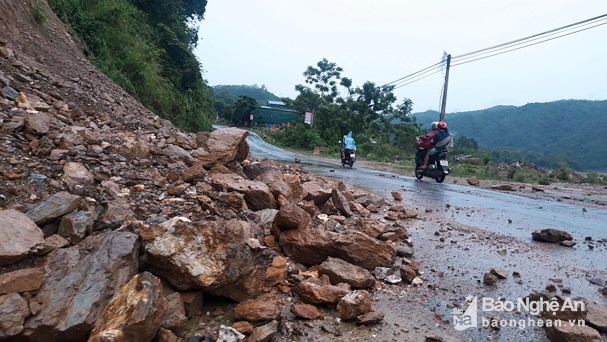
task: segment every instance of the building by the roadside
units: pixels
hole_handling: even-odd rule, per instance
[[[283,102],[279,101],[268,101],[269,104],[255,107],[252,113],[253,117],[252,121],[254,125],[259,125],[269,127],[278,127],[289,124],[294,124],[298,118],[297,111],[287,108]]]

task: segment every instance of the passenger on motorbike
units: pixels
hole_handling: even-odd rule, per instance
[[[431,125],[431,130],[426,133],[425,135],[416,137],[418,150],[418,157],[422,159],[424,158],[427,151],[433,147],[432,142],[434,137],[438,131],[438,122],[434,121]]]
[[[424,170],[427,168],[430,157],[440,152],[446,151],[449,144],[450,144],[452,137],[447,128],[447,124],[443,121],[441,121],[436,124],[438,129],[434,136],[432,140],[432,147],[426,154],[424,158],[423,163],[420,169]]]

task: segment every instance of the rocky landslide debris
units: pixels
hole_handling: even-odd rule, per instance
[[[240,341],[266,341],[297,337],[323,340],[340,334],[339,321],[363,325],[381,324],[383,313],[372,302],[377,290],[423,285],[419,262],[413,259],[414,249],[406,229],[409,221],[418,216],[398,191],[391,193],[396,204],[378,196],[350,189],[346,185],[267,160],[251,160],[244,130],[229,128],[193,134],[176,129],[169,121],[157,117],[89,64],[58,19],[49,15],[46,26],[32,26],[30,6],[0,1],[0,31],[9,33],[0,39],[0,255],[0,339],[24,341],[186,341]],[[547,332],[548,338],[595,340],[606,326],[604,305],[589,305],[587,330],[569,327]],[[210,332],[197,324],[201,314],[234,320]],[[233,301],[216,310],[206,302],[217,295]],[[314,323],[327,336],[307,336]],[[508,276],[497,270],[487,273],[488,278]]]
[[[239,340],[264,341],[306,330],[305,323],[327,317],[363,325],[380,323],[383,317],[379,308],[372,309],[373,292],[386,285],[371,272],[384,267],[391,283],[415,283],[420,264],[401,256],[412,257],[413,248],[406,230],[407,222],[418,215],[395,195],[398,205],[340,183],[267,160],[251,160],[246,139],[248,132],[234,128],[219,129],[211,133],[186,133],[151,113],[102,76],[82,59],[70,68],[38,68],[29,55],[6,41],[3,48],[12,52],[0,54],[0,181],[0,304],[0,338],[28,341],[64,340],[69,341],[182,341],[198,333],[200,340]],[[233,318],[234,325],[218,327],[212,336],[205,330],[191,330],[191,323],[208,310],[204,299],[217,296],[232,300],[216,314]]]

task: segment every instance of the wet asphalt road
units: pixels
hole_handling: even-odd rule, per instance
[[[252,156],[259,159],[266,158],[292,164],[295,158],[301,159],[301,169],[324,176],[342,180],[346,184],[364,189],[390,199],[392,191],[400,191],[405,206],[417,208],[421,218],[411,223],[408,230],[415,247],[415,258],[423,264],[425,286],[414,291],[389,286],[378,293],[374,302],[386,315],[383,329],[373,329],[370,335],[356,335],[356,328],[345,335],[343,340],[356,339],[402,340],[423,341],[427,335],[436,335],[448,340],[488,340],[510,341],[531,340],[547,341],[540,328],[530,329],[505,328],[496,331],[485,328],[456,332],[452,326],[452,315],[448,305],[463,303],[466,296],[473,295],[512,300],[524,297],[534,291],[542,291],[549,282],[558,286],[557,294],[568,297],[582,296],[607,304],[605,297],[598,294],[599,285],[589,283],[590,279],[607,280],[607,209],[584,208],[580,205],[526,198],[518,195],[446,183],[439,184],[430,179],[423,180],[357,167],[343,169],[336,159],[335,163],[315,161],[307,156],[289,152],[266,143],[253,133],[248,139]],[[578,244],[573,248],[531,241],[531,232],[541,228],[556,228],[568,231]],[[509,271],[510,277],[491,287],[482,284],[482,275],[494,267]],[[500,315],[505,318],[522,318],[521,313]],[[511,272],[519,272],[520,277],[513,277]],[[572,290],[570,295],[562,289]]]
[[[444,214],[445,219],[454,220],[462,224],[519,238],[529,238],[534,229],[552,227],[566,230],[576,238],[591,236],[598,238],[607,238],[607,210],[589,208],[584,213],[580,206],[556,202],[543,201],[510,194],[445,183],[439,184],[430,179],[416,180],[418,179],[357,167],[351,168],[342,168],[337,159],[335,163],[319,162],[302,155],[296,154],[265,143],[256,135],[252,134],[248,139],[252,156],[256,158],[266,158],[291,163],[298,157],[301,161],[302,169],[324,176],[340,179],[350,186],[356,186],[391,199],[390,191],[404,191],[403,196],[405,203],[423,207],[428,206],[439,207],[448,205],[465,208],[474,208],[478,214],[463,210]],[[509,218],[513,223],[507,224]]]

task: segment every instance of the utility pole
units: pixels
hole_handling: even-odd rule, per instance
[[[449,53],[447,56],[447,61],[445,78],[443,94],[442,101],[440,117],[440,121],[444,121],[445,119],[446,104],[449,76],[450,64],[451,60],[451,56]]]

